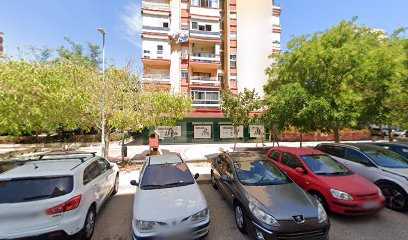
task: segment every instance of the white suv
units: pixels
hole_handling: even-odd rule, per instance
[[[130,183],[138,187],[134,199],[132,224],[133,234],[133,239],[175,239],[179,240],[184,239],[196,239],[205,237],[208,233],[210,218],[206,200],[195,180],[199,175],[197,174],[193,177],[187,166],[179,156],[175,154],[164,155],[148,157],[140,173],[140,184],[134,180]]]
[[[76,237],[87,240],[92,237],[95,224],[96,214],[108,197],[118,191],[119,181],[118,166],[92,153],[77,153],[54,153],[40,156],[39,159],[26,161],[17,164],[10,169],[0,173],[0,239],[15,239],[31,237],[35,239],[56,239],[70,237]]]

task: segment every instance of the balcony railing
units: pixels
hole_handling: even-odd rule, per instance
[[[170,4],[154,2],[152,2],[144,0],[143,2],[142,0],[142,8],[147,9],[153,10],[170,11]]]
[[[195,108],[199,108],[198,109],[202,108],[209,109],[219,109],[221,107],[220,102],[219,100],[193,100],[193,104],[191,105]]]
[[[197,30],[190,30],[190,35],[192,36],[205,37],[205,38],[220,39],[221,37],[221,36],[220,32],[205,31]]]
[[[221,85],[221,83],[218,78],[214,77],[208,77],[198,76],[194,76],[190,78],[190,83],[191,85],[200,86],[211,86],[220,87]]]
[[[165,74],[145,74],[144,76],[143,74],[142,81],[145,82],[151,82],[166,83],[170,83],[170,76]]]
[[[164,27],[148,26],[143,26],[142,29],[143,32],[153,33],[157,33],[157,32],[161,33],[165,33],[165,34],[169,33],[170,29],[171,28]]]
[[[190,60],[200,62],[220,62],[220,55],[212,54],[214,53],[197,52],[193,52],[190,57]]]

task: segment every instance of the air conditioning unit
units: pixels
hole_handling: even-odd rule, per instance
[[[182,54],[181,58],[184,60],[188,60],[189,56],[188,54]]]

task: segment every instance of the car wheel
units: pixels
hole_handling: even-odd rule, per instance
[[[214,189],[218,189],[218,185],[217,187],[215,177],[212,171],[211,174],[211,184]]]
[[[119,175],[116,175],[115,181],[112,193],[112,196],[116,194],[118,192],[119,188]]]
[[[325,209],[326,211],[329,210],[328,207],[328,205],[324,197],[320,193],[316,192],[312,192],[311,194],[318,202],[322,204],[322,205]]]
[[[92,237],[94,232],[96,216],[96,210],[94,206],[91,206],[87,213],[85,222],[80,239],[83,240],[90,240]]]
[[[234,208],[235,208],[235,218],[236,224],[240,232],[245,233],[246,233],[245,228],[245,215],[241,205],[240,204],[236,204]]]
[[[387,184],[387,183],[379,186],[386,200],[385,204],[388,208],[399,211],[407,211],[408,209],[408,196],[406,192],[400,187],[396,185],[392,184]]]

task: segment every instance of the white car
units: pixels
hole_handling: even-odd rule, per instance
[[[133,239],[150,239],[154,238],[173,239],[196,239],[206,237],[209,231],[209,213],[206,200],[198,185],[195,180],[199,177],[197,173],[193,179],[193,177],[187,166],[183,161],[180,156],[173,154],[167,155],[152,156],[147,158],[140,174],[139,184],[136,180],[131,181],[131,184],[137,187],[134,199],[132,224],[133,234]]]
[[[30,160],[19,163],[10,169],[0,173],[0,239],[16,239],[25,238],[46,239],[50,238],[55,239],[73,237],[83,240],[88,240],[92,237],[97,213],[107,198],[118,191],[119,176],[117,165],[110,162],[92,153],[55,153],[41,156],[35,160]]]

